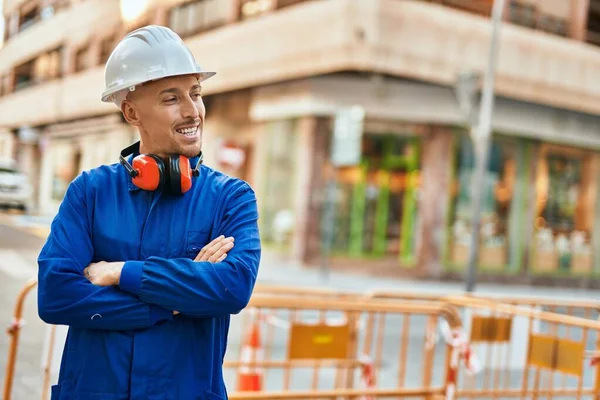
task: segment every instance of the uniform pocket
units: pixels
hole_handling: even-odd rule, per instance
[[[187,235],[186,248],[186,252],[187,256],[193,259],[200,251],[205,245],[209,243],[209,232],[201,231],[189,231]]]
[[[71,400],[72,396],[73,388],[73,380],[66,380],[51,387],[51,400]]]

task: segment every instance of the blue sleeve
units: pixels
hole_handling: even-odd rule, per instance
[[[98,287],[89,282],[82,273],[92,260],[93,250],[88,222],[83,175],[79,175],[70,185],[52,224],[50,234],[38,258],[38,314],[43,321],[50,324],[66,325],[80,328],[95,329],[122,330],[145,328],[152,326],[160,321],[172,319],[172,312],[155,305],[145,303],[134,296],[121,290],[117,287]]]
[[[189,259],[170,259],[151,257],[144,261],[127,261],[122,271],[120,283],[120,288],[134,294],[146,302],[178,311],[182,314],[195,317],[212,317],[238,313],[247,305],[253,290],[257,275],[261,253],[258,225],[258,214],[255,194],[248,184],[244,183],[230,195],[226,196],[227,201],[215,236],[223,235],[235,237],[235,245],[223,262],[216,263],[208,262],[195,262]]]

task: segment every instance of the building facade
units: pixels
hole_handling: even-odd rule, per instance
[[[103,67],[113,47],[126,32],[149,23],[167,25],[182,36],[203,67],[219,72],[203,86],[207,110],[204,149],[206,164],[248,181],[258,193],[264,249],[310,264],[320,264],[325,242],[330,243],[332,266],[423,277],[459,277],[468,257],[471,217],[470,185],[475,163],[468,125],[459,107],[454,88],[460,72],[483,72],[487,61],[492,1],[332,0],[4,0],[5,42],[0,51],[0,155],[15,157],[37,185],[35,196],[40,213],[54,214],[70,181],[82,170],[117,161],[120,149],[136,140],[136,132],[125,123],[116,107],[99,101],[103,86]],[[592,0],[507,0],[500,42],[490,162],[484,178],[479,267],[481,276],[497,280],[594,284],[600,269],[600,202],[598,191],[600,160],[600,99],[599,2]],[[340,168],[331,164],[331,145],[336,113],[345,106],[359,106],[364,110],[359,161]]]

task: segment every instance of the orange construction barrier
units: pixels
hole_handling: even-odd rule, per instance
[[[254,322],[251,327],[241,352],[240,362],[241,361],[238,373],[238,380],[237,391],[262,391],[262,372],[260,368],[254,365],[262,359],[261,354],[260,326],[258,322]]]
[[[37,280],[32,278],[21,290],[17,298],[14,312],[13,321],[7,331],[10,337],[9,351],[4,383],[4,387],[2,399],[5,400],[11,400],[12,392],[12,387],[14,380],[14,375],[16,363],[19,337],[20,331],[24,323],[22,318],[24,302],[27,295],[31,290],[37,286]]]
[[[268,399],[337,399],[348,398],[368,400],[383,398],[419,397],[430,400],[445,397],[447,392],[445,376],[453,344],[434,340],[443,320],[451,330],[461,331],[461,323],[456,309],[441,302],[398,302],[366,298],[360,294],[353,296],[341,293],[307,293],[275,294],[276,290],[265,290],[253,295],[248,309],[233,317],[227,355],[224,364],[225,382],[232,382],[239,374],[240,368],[248,367],[247,345],[248,327],[260,322],[262,334],[262,359],[249,365],[262,368],[262,391],[239,390],[228,393],[231,400]],[[242,340],[236,341],[236,332],[240,332]]]

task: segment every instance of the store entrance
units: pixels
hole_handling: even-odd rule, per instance
[[[393,135],[365,134],[363,140],[363,154],[360,166],[339,171],[338,176],[338,209],[336,221],[336,233],[335,248],[338,253],[346,252],[351,257],[381,257],[390,256],[399,257],[404,264],[413,262],[416,242],[417,206],[417,199],[419,183],[419,147],[416,139]]]

